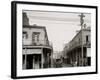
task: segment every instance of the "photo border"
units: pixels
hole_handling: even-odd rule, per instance
[[[85,74],[83,75],[88,74],[97,74],[98,72],[98,51],[97,53],[98,49],[98,44],[97,46],[98,42],[98,31],[97,33],[98,29],[98,7],[96,6],[80,5],[67,4],[63,4],[51,3],[47,3],[35,2],[31,2],[17,1],[12,1],[11,4],[11,78],[15,79],[26,78],[32,78],[45,77],[49,77],[60,76],[75,75],[81,75]],[[53,6],[66,7],[70,7],[85,8],[92,8],[96,10],[96,20],[95,18],[96,24],[96,35],[95,33],[96,39],[96,43],[95,41],[96,45],[96,47],[95,45],[96,49],[96,65],[95,63],[96,68],[95,72],[91,72],[77,73],[70,73],[66,74],[68,73],[64,74],[56,74],[44,75],[30,76],[20,76],[22,77],[17,76],[17,65],[16,67],[17,63],[17,4],[26,4],[30,5],[28,4],[37,5],[42,5]]]

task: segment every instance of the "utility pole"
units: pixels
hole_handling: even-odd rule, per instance
[[[25,47],[25,69],[27,69],[27,49]]]
[[[84,23],[84,19],[83,19],[85,16],[82,12],[80,16],[79,14],[80,20],[81,32],[81,48],[82,56],[81,54],[82,58],[82,67],[84,65],[83,60],[84,59],[83,52],[83,29]]]

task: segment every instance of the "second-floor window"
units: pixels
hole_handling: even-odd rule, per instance
[[[32,42],[35,46],[36,45],[40,42],[39,41],[40,32],[33,32],[32,35]]]
[[[28,34],[25,30],[23,33],[23,39],[27,39],[28,38]]]

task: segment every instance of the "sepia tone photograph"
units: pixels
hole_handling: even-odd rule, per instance
[[[72,12],[47,11],[37,10],[23,10],[22,13],[22,20],[23,24],[22,29],[22,66],[23,70],[32,69],[57,68],[61,68],[78,67],[82,67],[91,66],[91,13]]]

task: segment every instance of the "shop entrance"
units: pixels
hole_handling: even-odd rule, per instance
[[[26,60],[26,64],[26,69],[37,69],[41,68],[41,54],[26,54],[28,55],[24,55],[23,54],[24,61],[25,63],[25,61]],[[25,59],[25,57],[26,56],[26,59]]]

